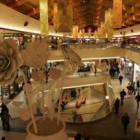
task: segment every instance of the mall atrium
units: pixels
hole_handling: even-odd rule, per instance
[[[1,119],[0,126],[0,140],[140,140],[140,109],[139,111],[140,91],[140,0],[0,0],[0,115]]]

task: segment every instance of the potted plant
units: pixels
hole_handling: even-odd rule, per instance
[[[49,52],[48,45],[44,43],[40,42],[34,42],[28,44],[26,49],[19,54],[17,49],[18,47],[13,39],[5,40],[0,44],[0,84],[3,85],[10,84],[14,81],[18,71],[22,71],[22,76],[18,77],[16,80],[17,83],[24,82],[23,90],[24,90],[27,96],[28,106],[24,107],[22,106],[23,102],[15,101],[12,103],[19,108],[19,112],[21,120],[27,120],[31,119],[31,122],[27,126],[27,131],[28,135],[26,140],[67,140],[68,138],[65,131],[65,123],[61,120],[60,116],[61,106],[60,108],[63,83],[63,79],[67,71],[68,66],[71,65],[77,66],[78,65],[83,65],[79,56],[69,47],[66,48],[60,47],[65,58],[64,63],[63,70],[59,70],[55,68],[51,68],[49,72],[49,77],[53,80],[52,84],[46,82],[46,76],[44,72],[45,70],[44,64],[46,63],[49,57]],[[58,111],[55,115],[55,109],[52,97],[52,95],[56,87],[56,82],[61,82],[61,93],[59,97]],[[20,67],[21,64],[30,67],[34,68],[31,74],[32,81],[28,81],[28,79]],[[37,96],[37,101],[33,98],[37,95],[34,91],[34,84],[38,87],[39,92],[41,95]],[[40,107],[40,110],[43,115],[40,117],[36,117],[35,114],[38,107]],[[47,93],[45,93],[46,87],[48,87]],[[46,106],[47,103],[47,108]]]
[[[49,57],[49,54],[48,45],[44,43],[38,42],[34,42],[30,44],[28,44],[27,49],[22,51],[21,53],[22,61],[23,59],[23,64],[30,67],[33,67],[34,70],[31,75],[33,82],[28,83],[27,79],[24,73],[23,72],[23,76],[24,82],[25,84],[23,88],[27,95],[29,106],[30,107],[26,109],[26,116],[28,113],[27,112],[30,112],[31,121],[27,126],[27,134],[28,132],[27,140],[49,140],[62,139],[67,140],[68,138],[65,131],[65,124],[60,118],[60,109],[59,110],[57,115],[55,116],[54,110],[55,110],[52,99],[51,95],[55,89],[55,86],[53,86],[49,86],[49,90],[46,95],[44,92],[46,83],[46,78],[44,73],[45,69],[44,65],[47,61]],[[31,96],[30,94],[34,94],[32,88],[32,84],[38,84],[41,88],[41,93],[42,95],[40,99],[41,99],[41,111],[43,115],[42,117],[34,118],[34,113],[37,107],[36,102],[32,101]],[[62,71],[53,69],[50,73],[50,75],[54,75],[52,73],[57,73],[57,78],[55,77],[51,78],[53,79],[58,80],[61,76],[61,72]],[[45,104],[47,104],[49,112],[48,116],[47,114],[46,116],[46,110]],[[25,115],[23,118],[23,113],[21,113],[21,118],[25,120],[30,118],[28,116],[26,119]],[[21,110],[25,111],[21,107],[20,110]],[[56,81],[54,81],[54,85],[55,85],[55,82]],[[60,107],[60,105],[59,104],[59,109]],[[59,75],[58,72],[58,71],[59,71]]]

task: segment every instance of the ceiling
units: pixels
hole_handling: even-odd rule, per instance
[[[80,25],[79,26],[79,28],[92,27],[95,29],[96,27],[100,26],[101,21],[104,21],[105,10],[106,10],[113,7],[113,0],[73,0],[74,18],[74,24]],[[36,19],[39,20],[39,0],[0,0],[0,2],[22,13],[26,15]],[[139,24],[140,22],[140,0],[123,0],[123,23],[121,28],[124,28]],[[49,24],[52,25],[53,25],[53,0],[48,0],[49,2]],[[54,0],[56,1],[58,0]]]

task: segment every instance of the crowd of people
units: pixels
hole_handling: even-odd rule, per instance
[[[136,94],[135,83],[136,82],[130,82],[132,83],[128,83],[127,87],[128,93],[129,95],[133,95],[134,94],[135,95]]]
[[[118,76],[120,72],[119,64],[115,58],[114,60],[109,62],[109,73],[111,77],[113,77],[117,74]]]
[[[120,107],[124,105],[124,100],[126,95],[135,95],[136,102],[137,104],[137,108],[139,108],[140,96],[140,91],[139,93],[140,86],[140,82],[138,79],[137,82],[129,82],[127,86],[126,87],[127,91],[124,90],[126,89],[122,89],[120,92],[120,99],[118,98],[116,98],[114,105],[115,113],[118,114],[119,112]],[[6,130],[10,130],[10,123],[9,123],[12,118],[9,113],[9,109],[7,107],[3,102],[1,106],[1,111],[0,115],[2,123],[3,129]],[[118,75],[118,79],[121,86],[123,82],[123,77],[121,73],[120,75],[120,70],[118,62],[115,59],[109,63],[109,73],[111,77],[114,77],[116,73]],[[127,133],[127,129],[130,122],[130,118],[128,114],[129,113],[124,113],[124,114],[121,119],[121,123],[122,123],[124,130],[125,135]],[[91,67],[92,66],[88,65],[85,67],[79,67],[78,72],[86,72],[91,71]],[[63,112],[67,103],[67,98],[65,98],[62,102],[60,106],[61,106],[61,111]],[[75,140],[82,140],[82,137],[80,133],[79,133],[75,136]],[[97,72],[97,69],[94,65],[95,76]],[[88,137],[84,139],[87,140],[91,140]],[[5,140],[5,137],[3,137],[2,140]],[[50,67],[52,67],[52,65],[50,62]],[[73,118],[73,120],[75,120],[78,118]],[[58,105],[59,101],[59,99],[57,103]],[[79,116],[81,117],[80,114]],[[73,121],[75,122],[77,121]]]
[[[135,98],[137,105],[137,109],[139,108],[140,96],[140,82],[138,79],[136,82],[132,82],[128,83],[128,85],[126,87],[127,91],[124,90],[126,89],[122,89],[120,92],[120,99],[118,98],[117,97],[114,104],[115,114],[118,114],[119,112],[120,105],[121,106],[125,105],[124,104],[124,100],[126,95],[130,96],[133,95],[135,96]],[[122,116],[121,121],[123,125],[125,135],[127,132],[127,128],[130,122],[130,118],[128,114],[126,113]],[[120,84],[122,84],[122,81],[123,77],[121,80],[119,79]]]

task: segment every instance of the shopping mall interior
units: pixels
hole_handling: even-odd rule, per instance
[[[140,38],[140,0],[0,0],[0,140],[140,140],[140,113],[139,109],[140,95]]]

